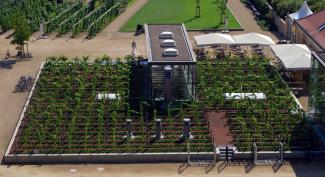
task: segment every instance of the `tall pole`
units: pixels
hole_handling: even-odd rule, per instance
[[[188,151],[187,155],[188,159],[187,158],[188,164],[189,165],[191,161],[190,160],[190,142],[188,139],[187,144],[187,151]]]
[[[284,152],[282,151],[284,151],[282,142],[280,142],[279,145],[280,161],[280,163],[283,164],[284,158]]]
[[[255,142],[253,144],[254,153],[253,151],[254,160],[254,164],[258,163],[257,162],[257,146]]]

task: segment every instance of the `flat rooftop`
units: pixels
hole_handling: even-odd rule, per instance
[[[145,30],[147,47],[148,59],[149,63],[158,63],[162,64],[167,63],[195,63],[196,61],[194,53],[189,39],[187,33],[185,26],[182,24],[168,24],[164,25],[154,24],[147,24],[144,26]],[[172,40],[176,41],[176,47],[162,47],[161,42],[164,40],[159,37],[161,33],[167,31],[173,33],[174,38],[173,36]],[[166,48],[173,48],[178,50],[178,55],[174,56],[165,56],[163,53]]]

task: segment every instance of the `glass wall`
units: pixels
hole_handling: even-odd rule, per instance
[[[195,65],[190,65],[168,64],[166,65],[151,65],[150,69],[151,81],[151,98],[157,101],[161,101],[167,98],[169,94],[168,93],[166,97],[167,90],[171,90],[171,100],[175,101],[176,100],[187,100],[195,98]],[[166,68],[170,68],[167,72]],[[171,75],[168,77],[166,76]]]
[[[313,56],[312,60],[312,64],[310,76],[310,96],[309,100],[310,114],[311,112],[313,116],[314,114],[314,118],[321,123],[325,123],[325,69],[324,62],[321,61],[323,60],[316,58],[318,57]]]

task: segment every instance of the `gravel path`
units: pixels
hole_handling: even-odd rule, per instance
[[[228,6],[230,10],[231,10],[233,14],[237,19],[241,25],[244,30],[242,33],[254,32],[267,35],[271,37],[273,40],[277,41],[282,38],[277,32],[263,31],[257,23],[255,19],[255,17],[251,9],[247,8],[240,0],[228,0]]]

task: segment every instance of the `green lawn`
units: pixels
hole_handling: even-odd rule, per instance
[[[219,24],[219,13],[217,10],[216,0],[201,0],[201,18],[195,18],[196,0],[150,0],[147,4],[128,21],[120,30],[121,31],[126,32],[135,31],[137,24],[142,24],[146,23],[153,24],[178,23],[185,23],[187,29],[196,29],[200,30],[205,29],[220,29],[225,26]],[[236,29],[241,28],[239,24],[229,10],[227,12],[229,19],[229,29]]]

